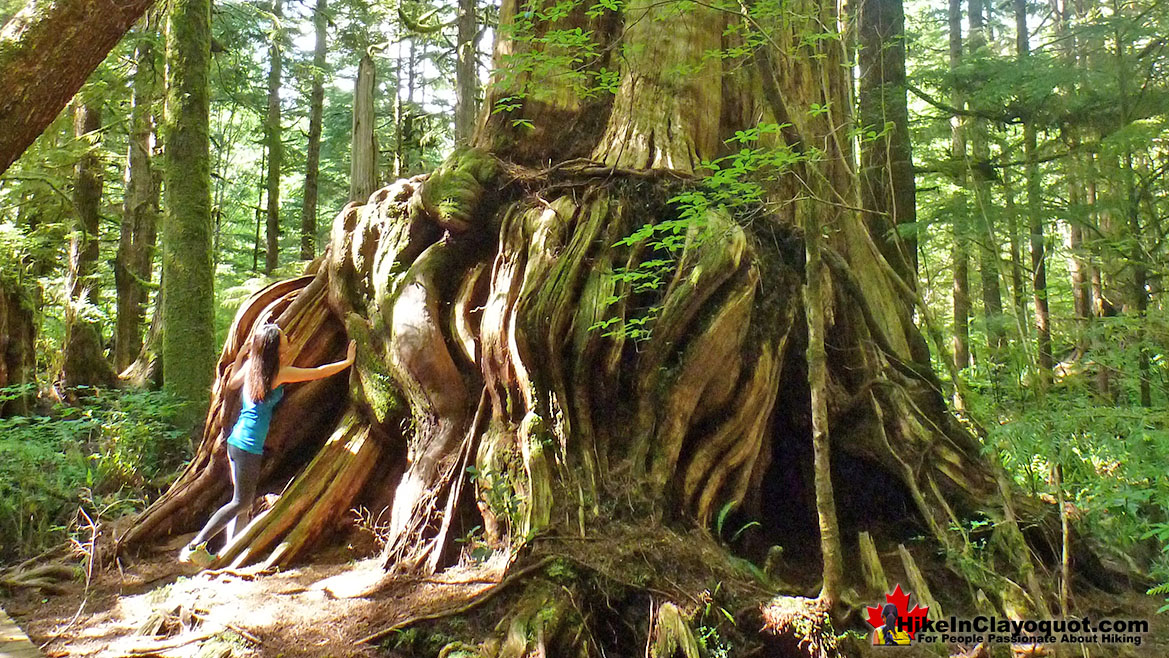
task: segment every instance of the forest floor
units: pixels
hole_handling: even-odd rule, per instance
[[[51,596],[25,589],[0,602],[48,657],[109,657],[227,658],[231,656],[313,656],[348,657],[387,656],[374,645],[358,644],[359,639],[407,619],[460,606],[497,582],[506,566],[488,561],[475,568],[452,568],[432,578],[399,578],[368,597],[352,596],[382,579],[381,561],[375,558],[314,564],[261,576],[251,569],[198,572],[194,566],[176,563],[172,550],[94,575],[88,591],[82,583],[70,584],[63,593]]]
[[[478,565],[454,567],[428,578],[400,577],[384,582],[372,596],[357,596],[384,578],[379,558],[356,559],[343,547],[309,565],[272,573],[259,573],[254,569],[203,571],[175,562],[177,549],[187,537],[181,537],[168,549],[95,574],[88,587],[79,582],[66,584],[63,592],[52,595],[25,589],[0,598],[0,602],[49,658],[217,658],[323,656],[334,658],[387,658],[434,654],[438,648],[419,646],[420,637],[407,632],[392,634],[383,645],[358,643],[360,639],[399,623],[437,613],[457,611],[499,582],[507,566],[502,559],[490,559]],[[1139,646],[1111,646],[1067,647],[1058,654],[1061,658],[1163,658],[1169,655],[1169,615],[1156,614],[1162,600],[1136,592],[1120,595],[1082,593],[1078,601],[1097,618],[1149,619],[1151,629]],[[926,658],[960,651],[960,646],[919,645],[895,650],[898,658]],[[867,656],[893,655],[886,650],[857,646]]]

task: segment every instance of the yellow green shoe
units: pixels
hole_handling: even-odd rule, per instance
[[[215,556],[208,551],[207,545],[205,542],[195,546],[187,545],[179,553],[178,559],[179,563],[194,564],[200,568],[205,568],[215,560]]]
[[[194,548],[190,555],[190,561],[201,569],[208,567],[217,557],[210,553],[205,542]]]

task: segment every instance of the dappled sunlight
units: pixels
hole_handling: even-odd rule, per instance
[[[71,627],[68,642],[50,642],[45,650],[52,656],[122,656],[158,653],[177,658],[204,655],[229,649],[236,655],[316,655],[339,656],[374,655],[373,648],[355,645],[356,639],[397,622],[463,605],[501,581],[509,561],[507,553],[500,551],[481,562],[470,561],[429,577],[408,576],[387,577],[377,557],[323,566],[313,565],[269,574],[259,568],[214,570],[191,574],[191,568],[165,559],[126,568],[124,580],[117,571],[101,573],[95,586],[114,591],[135,591],[133,583],[143,578],[160,584],[115,599],[107,611],[91,603]],[[57,633],[71,619],[84,593],[75,591],[56,600],[61,617],[39,619],[32,635]],[[380,582],[384,592],[363,598],[366,591]]]

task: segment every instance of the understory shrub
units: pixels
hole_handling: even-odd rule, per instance
[[[0,562],[29,557],[67,538],[81,507],[93,518],[118,516],[139,509],[146,499],[168,485],[177,469],[190,457],[190,447],[183,432],[175,428],[172,421],[179,407],[174,398],[160,392],[96,390],[87,390],[78,406],[56,405],[43,414],[0,418]],[[7,389],[0,389],[0,395],[14,393]]]

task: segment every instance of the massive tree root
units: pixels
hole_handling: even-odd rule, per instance
[[[502,36],[497,65],[534,50],[545,64],[492,81],[485,111],[472,148],[462,147],[430,175],[397,182],[337,216],[326,252],[305,277],[273,285],[242,305],[225,346],[202,444],[190,467],[121,540],[125,548],[194,528],[228,492],[222,434],[234,419],[238,395],[223,386],[223,372],[257,321],[270,316],[284,327],[306,364],[337,357],[347,338],[357,340],[359,357],[347,377],[291,388],[272,426],[262,485],[279,498],[220,552],[219,565],[289,564],[327,536],[356,504],[390,512],[382,557],[388,578],[399,583],[460,560],[493,559],[515,567],[489,602],[424,613],[417,621],[433,624],[446,612],[471,620],[464,639],[440,651],[490,656],[709,655],[722,637],[778,655],[831,656],[841,652],[816,593],[819,569],[804,301],[804,225],[825,228],[827,397],[834,484],[847,564],[864,564],[841,597],[844,610],[879,599],[883,571],[952,600],[1017,614],[1043,608],[1041,556],[1052,554],[1051,514],[1021,497],[982,453],[980,443],[951,417],[913,314],[914,297],[855,210],[855,176],[851,173],[845,39],[806,39],[837,25],[836,3],[802,0],[785,5],[784,16],[752,16],[748,22],[778,21],[763,45],[747,48],[737,18],[702,4],[675,9],[639,0],[599,14],[579,5],[544,22],[504,0]],[[777,159],[799,160],[798,174],[781,166],[758,203],[690,205],[670,200],[699,189],[703,162],[726,154],[722,141],[759,126],[774,120]],[[557,72],[553,29],[592,36],[596,56]],[[620,69],[620,81],[605,93],[580,96],[573,81]],[[720,48],[748,53],[756,68],[708,56]],[[924,551],[903,546],[926,536]]]
[[[678,211],[665,200],[688,183],[670,177],[598,176],[587,166],[540,173],[502,162],[477,150],[461,150],[431,176],[398,182],[338,215],[327,252],[304,277],[271,285],[242,304],[225,345],[202,444],[180,479],[120,540],[124,548],[192,529],[229,493],[223,437],[238,408],[238,394],[225,387],[224,373],[253,326],[270,319],[285,327],[301,364],[337,358],[349,337],[359,342],[358,359],[346,383],[343,377],[292,387],[272,424],[262,484],[279,498],[220,551],[217,566],[288,565],[329,534],[357,503],[391,510],[383,557],[388,572],[430,573],[457,558],[456,538],[482,527],[472,539],[500,554],[567,555],[572,551],[543,537],[565,535],[596,540],[605,524],[710,528],[729,517],[775,522],[777,510],[812,505],[804,488],[795,500],[778,500],[773,479],[808,477],[807,383],[803,365],[802,255],[799,232],[777,220],[745,222],[719,210],[678,236],[672,252],[646,238],[623,240],[643,225],[672,218]],[[906,501],[907,527],[925,531],[947,550],[953,566],[1001,608],[1034,608],[1025,591],[1035,571],[1015,518],[1035,509],[1016,510],[1002,496],[1011,490],[980,455],[978,443],[948,416],[939,383],[914,355],[917,339],[891,286],[880,289],[845,269],[836,275],[829,341],[834,449],[845,463],[837,478],[845,502],[869,511],[875,524],[889,518],[859,497],[873,493]],[[592,655],[577,625],[591,621],[578,591],[540,579],[520,588],[485,655],[516,656],[558,640],[561,655]],[[764,625],[780,635],[798,633],[805,655],[833,655],[832,634],[816,624],[817,606],[794,599],[769,601],[778,585],[743,570],[721,545],[709,540],[666,545],[669,560],[689,552],[727,583],[736,604],[752,599]],[[691,628],[710,606],[693,597],[713,584],[672,587],[652,572],[635,584],[648,588],[627,601],[648,611],[639,633],[654,655],[693,655]],[[972,559],[962,525],[974,513],[998,519],[999,574]],[[640,287],[632,274],[655,266],[662,279]],[[835,258],[853,263],[877,256],[862,246]],[[787,545],[788,550],[815,555],[817,546]],[[590,577],[593,584],[622,580],[608,573]],[[868,527],[862,519],[845,523],[851,533]],[[883,538],[904,542],[904,528]],[[572,563],[588,571],[587,557]]]

